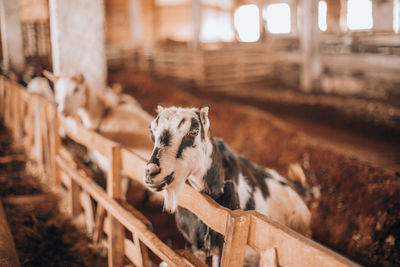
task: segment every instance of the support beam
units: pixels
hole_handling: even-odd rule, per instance
[[[132,43],[134,47],[138,47],[141,45],[142,41],[142,25],[141,21],[142,19],[141,15],[142,13],[141,0],[130,0],[130,24],[132,39]]]
[[[1,35],[2,46],[3,64],[3,68],[8,71],[11,65],[12,69],[18,73],[22,73],[25,67],[25,60],[23,50],[23,43],[22,30],[20,21],[19,8],[19,1],[15,0],[0,0],[0,13]]]
[[[393,13],[394,2],[393,0],[387,1],[380,1],[374,0],[376,1],[372,1],[373,24],[373,30],[375,31],[388,32],[392,32],[393,30],[393,17],[394,11]]]
[[[200,42],[201,22],[201,5],[200,0],[192,0],[192,9],[193,29],[193,40],[192,45],[194,50],[195,49],[196,50],[200,48]]]
[[[301,82],[301,87],[303,91],[310,91],[318,87],[319,77],[321,70],[319,59],[319,39],[318,16],[318,1],[310,0],[302,0],[302,10],[303,8],[302,17],[301,31],[300,38],[302,59]]]
[[[291,30],[292,34],[297,35],[298,33],[298,5],[299,5],[297,1],[294,1],[290,3],[289,4],[291,12]]]
[[[400,0],[393,0],[393,27],[394,33],[399,33],[400,23]]]
[[[106,82],[106,63],[104,37],[104,5],[103,0],[70,0],[66,1],[62,0],[49,0],[50,12],[51,39],[52,47],[53,70],[56,75],[66,75],[83,73],[89,85],[97,90],[104,90]]]
[[[264,6],[262,1],[258,1],[260,2],[257,2],[257,6],[259,11],[259,42],[264,42],[266,38],[266,30],[265,28],[266,24],[263,15],[263,6]]]
[[[341,30],[341,5],[341,1],[335,0],[327,0],[327,32],[330,33],[335,33],[339,34]]]

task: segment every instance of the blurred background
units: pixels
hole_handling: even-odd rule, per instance
[[[291,162],[300,162],[311,184],[321,195],[312,205],[314,239],[364,265],[393,266],[399,263],[400,233],[400,197],[400,0],[106,0],[0,0],[1,45],[0,55],[2,74],[25,85],[35,76],[40,76],[44,68],[58,75],[84,74],[89,85],[97,90],[104,90],[107,85],[117,87],[138,99],[143,109],[152,114],[157,104],[193,106],[210,105],[211,128],[214,135],[223,137],[238,152],[262,165],[274,168],[284,175]]]

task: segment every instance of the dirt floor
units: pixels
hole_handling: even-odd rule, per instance
[[[21,265],[28,266],[107,266],[107,259],[106,250],[93,245],[83,230],[74,223],[59,210],[59,197],[48,190],[46,186],[36,177],[28,173],[26,167],[27,163],[19,157],[24,153],[19,149],[13,148],[10,134],[0,121],[0,158],[12,155],[19,155],[16,160],[5,163],[0,163],[0,198],[2,198],[5,211],[12,233]]]
[[[153,114],[157,104],[184,106],[210,106],[209,113],[213,135],[221,137],[239,153],[263,166],[274,168],[284,176],[290,163],[300,162],[304,169],[314,197],[309,204],[312,214],[312,223],[313,239],[365,266],[400,266],[400,173],[396,172],[337,151],[315,141],[304,133],[297,131],[288,124],[266,112],[247,106],[225,101],[221,98],[200,97],[184,92],[172,83],[130,70],[110,74],[110,82],[120,82],[126,91],[137,98],[144,109]]]

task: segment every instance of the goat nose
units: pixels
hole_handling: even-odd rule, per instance
[[[146,180],[153,178],[155,176],[161,172],[161,168],[155,164],[153,163],[148,163],[145,168]]]

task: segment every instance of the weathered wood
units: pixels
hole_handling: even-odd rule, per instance
[[[59,121],[60,125],[65,131],[68,136],[73,140],[83,145],[89,149],[97,151],[103,155],[108,158],[110,149],[115,146],[119,146],[116,142],[112,141],[97,133],[89,130],[82,125],[82,124],[71,118],[67,118],[67,119],[59,117]]]
[[[180,200],[179,205],[180,206],[190,210],[192,212],[197,216],[210,227],[214,230],[220,233],[225,236],[227,233],[228,220],[230,220],[230,215],[231,211],[228,209],[220,206],[210,197],[206,195],[202,194],[198,192],[188,185],[185,184],[183,193]]]
[[[263,267],[277,267],[277,260],[276,251],[274,248],[270,248],[260,252],[260,266]]]
[[[124,267],[124,228],[122,224],[111,214],[109,214],[111,227],[108,237],[108,266]],[[120,199],[122,195],[121,188],[121,177],[120,173],[121,167],[121,149],[119,146],[115,146],[110,149],[109,153],[110,165],[110,170],[107,176],[107,192],[110,197],[114,199]]]
[[[234,210],[232,214],[227,223],[227,231],[224,236],[225,242],[222,253],[221,266],[244,266],[244,258],[246,249],[247,239],[249,231],[250,220],[250,216],[239,210]]]
[[[328,249],[284,226],[275,222],[260,214],[254,211],[251,211],[251,218],[250,229],[248,239],[248,245],[260,253],[271,248],[275,248],[277,252],[277,264],[280,266],[304,266],[308,267],[315,266],[358,266],[358,265]]]
[[[149,258],[148,251],[147,247],[142,243],[138,237],[138,235],[132,232],[135,247],[134,248],[137,260],[139,264],[135,265],[142,266],[151,266],[151,263]],[[143,224],[146,225],[149,230],[152,231],[153,229],[152,223],[141,213],[132,206],[130,205],[126,202],[122,200],[119,201],[119,202],[121,206],[125,208],[127,210],[137,218],[142,221]],[[127,251],[126,248],[125,251]]]
[[[8,204],[17,205],[39,205],[42,203],[49,201],[49,199],[48,195],[44,194],[36,194],[34,195],[30,195],[12,196],[8,196],[4,198],[3,197],[3,202]]]
[[[176,253],[180,255],[186,259],[191,263],[192,263],[197,267],[204,267],[209,266],[203,262],[193,255],[190,251],[182,249],[177,249],[179,250],[175,250]]]
[[[301,86],[303,90],[308,92],[318,86],[317,84],[321,69],[319,61],[319,40],[318,17],[318,2],[311,0],[302,0],[301,3],[303,11],[301,16],[303,28],[301,32],[301,36],[300,40],[301,48],[302,59],[301,64]]]
[[[0,200],[0,266],[9,267],[16,267],[20,266],[20,264],[16,249],[12,235],[8,224],[1,199]]]
[[[73,217],[77,216],[80,212],[80,188],[78,183],[76,183],[72,178],[70,181],[70,187],[68,191],[68,195],[69,211],[72,217]]]
[[[58,156],[56,160],[58,165],[74,179],[78,183],[96,200],[113,216],[121,222],[129,231],[137,233],[141,241],[164,261],[173,266],[189,266],[183,259],[157,238],[155,234],[148,230],[146,226],[128,211],[122,208],[118,203],[105,193],[103,189],[96,184],[93,180],[79,173],[75,170],[71,169],[68,163],[60,157]]]
[[[0,157],[0,164],[5,164],[10,163],[14,161],[24,161],[26,160],[26,156],[23,154],[15,154],[13,155],[8,155]]]
[[[85,217],[86,228],[89,235],[92,235],[94,230],[94,217],[93,219],[94,213],[91,199],[88,193],[83,190],[80,193],[80,203],[83,209]]]
[[[124,242],[125,254],[128,259],[137,266],[148,267],[146,266],[151,266],[151,263],[149,257],[148,259],[148,255],[143,253],[143,252],[147,253],[147,247],[144,246],[137,237],[138,236],[133,235],[133,241],[130,240],[126,238],[125,237]],[[104,232],[108,235],[109,235],[111,226],[110,221],[107,217],[104,224]],[[144,247],[143,250],[140,248]]]
[[[57,116],[58,117],[57,111],[55,106],[50,104],[47,101],[47,112],[49,115],[49,161],[50,171],[49,176],[50,184],[55,185],[59,184],[58,183],[57,172],[57,167],[55,162],[55,158],[57,154],[58,146],[60,141]]]
[[[101,204],[98,204],[97,207],[95,220],[95,224],[93,236],[93,240],[95,243],[99,243],[103,238],[104,234],[103,236],[104,230],[103,231],[104,226],[104,222],[106,214],[106,212],[104,208]]]

